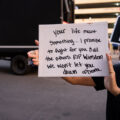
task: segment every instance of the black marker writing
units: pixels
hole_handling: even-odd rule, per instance
[[[51,64],[46,66],[48,67],[46,68],[50,69],[55,68],[54,64]]]
[[[51,53],[53,53],[53,50],[48,50],[47,52],[50,54]]]
[[[68,70],[64,69],[63,74],[77,74],[77,70]]]
[[[74,54],[73,56],[73,60],[80,59],[82,55],[80,54],[76,54],[78,55]]]
[[[88,33],[88,34],[92,33],[96,33],[98,31],[94,30],[83,30],[83,33]]]
[[[81,67],[82,65],[82,63],[80,62],[74,62],[74,66],[77,67]]]
[[[74,41],[72,40],[74,39],[66,39],[68,40],[64,39],[63,40],[59,40],[55,41],[50,40],[50,42],[49,42],[52,47],[52,45],[65,44],[70,44],[75,45]]]
[[[98,47],[94,48],[90,47],[89,50],[89,52],[99,52]]]
[[[77,48],[74,48],[70,47],[69,50],[71,52],[75,52]]]
[[[69,62],[70,63],[61,64],[57,64],[57,67],[60,68],[64,68],[71,67],[71,63]]]
[[[86,63],[85,65],[86,69],[94,67],[94,66],[95,65],[91,64]]]
[[[56,61],[63,60],[68,60],[72,58],[68,55],[64,56],[60,56],[56,57],[55,58]]]
[[[65,48],[55,48],[55,53],[60,53],[61,55],[68,50]]]
[[[98,68],[96,68],[92,70],[85,70],[81,72],[84,74],[91,74],[96,72],[103,71]]]
[[[61,29],[63,30],[54,30],[53,32],[56,37],[60,34],[64,34],[66,29]]]
[[[72,33],[77,33],[75,34],[80,33],[80,30],[77,28],[71,28]]]
[[[82,44],[82,39],[80,37],[80,41]]]
[[[85,56],[83,53],[83,58],[86,60],[98,60],[103,59],[103,55],[90,55],[86,54]]]
[[[87,49],[85,48],[78,48],[78,49],[80,53],[83,52],[87,51]]]
[[[90,43],[94,43],[92,42],[97,43],[101,42],[101,40],[99,39],[95,39],[97,38],[93,39],[87,38],[88,39],[84,39],[84,42],[85,44]]]
[[[53,61],[54,59],[52,57],[46,56],[45,60],[49,61]]]

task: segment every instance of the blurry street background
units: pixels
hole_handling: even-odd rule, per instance
[[[106,102],[107,94],[106,90],[97,91],[92,87],[88,87],[77,85],[72,85],[68,83],[61,78],[38,78],[37,70],[34,69],[25,75],[16,75],[11,72],[10,65],[9,61],[0,60],[0,120],[105,120],[106,108]],[[116,0],[96,0],[98,1],[92,0],[75,0],[75,12],[74,10],[75,18],[75,23],[92,22],[97,22],[108,21],[108,37],[110,38],[111,34],[113,31],[114,24],[118,15],[120,14],[120,1]],[[119,61],[119,46],[115,52],[113,49],[111,44],[111,53],[113,60],[113,64],[118,63]]]
[[[37,71],[32,71],[28,74],[23,76],[18,76],[11,73],[10,66],[9,62],[1,60],[0,63],[0,116],[0,120],[105,120],[106,98],[106,90],[100,91],[101,92],[96,92],[94,88],[90,87],[85,87],[76,85],[72,85],[68,83],[60,78],[38,78],[37,75]]]

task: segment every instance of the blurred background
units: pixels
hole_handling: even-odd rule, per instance
[[[38,24],[68,23],[75,23],[107,21],[108,23],[108,39],[109,41],[113,30],[114,24],[118,15],[120,14],[120,0],[61,0],[44,1],[37,0],[35,1],[31,0],[27,1],[27,0],[21,1],[17,0],[12,2],[8,0],[4,1],[1,0],[0,3],[1,14],[0,23],[0,61],[0,120],[105,120],[106,108],[106,102],[107,94],[106,90],[104,90],[97,92],[93,87],[89,87],[76,85],[72,85],[68,83],[61,78],[38,78],[38,72],[37,67],[33,65],[31,60],[27,58],[27,54],[26,53],[30,50],[37,49],[33,41],[37,38],[38,27],[37,29]],[[118,63],[120,54],[120,49],[118,45],[114,45],[110,44],[110,49],[113,60],[113,64]],[[28,32],[28,28],[30,29]],[[37,19],[37,21],[34,20]]]

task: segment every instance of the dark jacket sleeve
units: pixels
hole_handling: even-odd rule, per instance
[[[100,90],[101,90],[105,89],[104,82],[104,77],[92,77],[92,78],[96,85],[95,88],[97,91]]]

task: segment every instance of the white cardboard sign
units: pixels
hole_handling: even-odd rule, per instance
[[[75,76],[107,76],[108,74],[108,66],[106,56],[107,51],[108,53],[108,36],[107,29],[108,31],[108,26],[106,22],[98,22],[100,23],[95,23],[89,24],[85,23],[79,24],[65,24],[45,25],[39,25],[39,71],[38,76],[41,77],[56,77]]]

